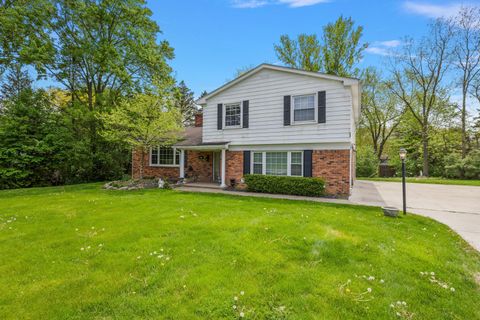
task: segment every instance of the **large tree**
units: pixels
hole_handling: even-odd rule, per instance
[[[27,71],[22,69],[21,65],[15,64],[9,68],[7,75],[0,88],[0,100],[7,100],[19,95],[22,91],[31,88],[33,82]]]
[[[145,156],[150,147],[163,146],[169,146],[177,140],[182,129],[182,117],[179,109],[174,107],[171,99],[160,94],[138,94],[122,101],[118,107],[107,114],[103,115],[105,127],[103,134],[106,139],[126,143],[136,152],[140,152],[140,179],[143,179]]]
[[[406,39],[402,50],[394,55],[392,59],[392,79],[389,83],[389,88],[409,111],[420,126],[422,145],[423,167],[423,175],[429,176],[429,144],[432,118],[436,112],[446,107],[447,96],[444,84],[444,79],[451,62],[452,29],[440,19],[431,24],[428,35],[420,40]]]
[[[373,68],[367,68],[362,75],[362,93],[361,126],[368,130],[371,140],[373,150],[378,160],[382,157],[387,141],[395,131],[401,120],[405,110],[400,103],[399,99],[393,94],[388,89],[386,84],[377,70]]]
[[[363,31],[363,27],[359,26],[355,28],[355,22],[350,18],[345,18],[341,15],[334,23],[330,23],[323,27],[323,32],[321,36],[322,42],[320,42],[316,34],[300,34],[296,40],[291,38],[287,35],[282,35],[279,44],[273,45],[278,59],[288,66],[300,69],[317,72],[319,71],[340,76],[352,76],[358,74],[357,64],[362,59],[362,54],[368,44],[361,44],[361,38]]]
[[[454,54],[454,65],[458,73],[459,83],[461,87],[461,92],[462,96],[461,107],[462,145],[462,159],[466,156],[468,151],[467,121],[468,114],[467,103],[469,92],[476,89],[474,86],[480,77],[480,7],[462,7],[460,11],[456,17],[450,21],[454,30],[455,39]]]
[[[171,69],[166,62],[173,57],[173,50],[166,41],[158,41],[159,27],[151,18],[152,12],[148,9],[144,0],[28,0],[9,1],[5,0],[2,7],[4,14],[0,14],[0,21],[3,29],[0,36],[0,59],[2,66],[20,63],[32,66],[41,78],[49,78],[62,86],[71,94],[71,105],[82,106],[82,117],[88,130],[91,157],[95,168],[107,166],[103,144],[98,132],[102,125],[97,119],[96,114],[112,108],[123,95],[151,88],[154,80],[172,81],[170,75]],[[92,173],[92,177],[96,177],[101,169],[97,168]]]

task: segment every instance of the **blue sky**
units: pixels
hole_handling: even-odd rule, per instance
[[[163,32],[162,39],[168,40],[175,50],[176,57],[171,63],[177,79],[182,80],[194,91],[196,96],[203,90],[211,91],[233,77],[237,69],[266,62],[276,64],[280,63],[276,57],[273,47],[283,33],[294,37],[300,33],[321,33],[322,26],[337,19],[340,15],[351,16],[356,23],[364,27],[363,40],[371,44],[360,66],[375,65],[382,69],[386,50],[399,45],[404,36],[420,37],[426,32],[429,20],[436,17],[454,14],[462,4],[480,4],[480,0],[473,0],[469,2],[435,1],[403,1],[387,0],[381,1],[341,0],[163,0],[149,0],[148,5],[153,12],[153,16]]]

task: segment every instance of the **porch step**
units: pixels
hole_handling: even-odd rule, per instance
[[[184,187],[193,188],[201,188],[216,189],[220,189],[220,190],[224,189],[219,184],[215,183],[206,183],[197,182],[193,183],[187,183],[183,184],[180,188]]]

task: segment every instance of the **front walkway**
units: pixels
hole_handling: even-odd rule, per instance
[[[277,194],[259,193],[239,191],[233,191],[221,189],[212,188],[208,187],[195,187],[183,186],[181,187],[177,187],[176,190],[190,192],[212,193],[242,196],[258,197],[269,198],[281,199],[296,200],[308,201],[321,202],[331,203],[346,204],[353,204],[345,199],[321,198],[309,197],[305,196],[285,195]]]
[[[444,185],[411,183],[407,185],[407,211],[431,218],[447,225],[455,231],[475,248],[480,251],[480,187],[474,186]],[[359,179],[355,184],[352,195],[349,199],[351,203],[378,206],[392,206],[398,208],[402,208],[402,198],[401,183],[393,182],[361,181]]]

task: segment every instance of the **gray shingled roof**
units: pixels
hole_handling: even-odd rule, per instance
[[[175,146],[181,147],[182,146],[200,146],[217,145],[221,145],[229,143],[225,141],[216,142],[212,142],[204,143],[202,140],[202,127],[186,127],[183,136],[183,140],[182,140],[175,144]]]

